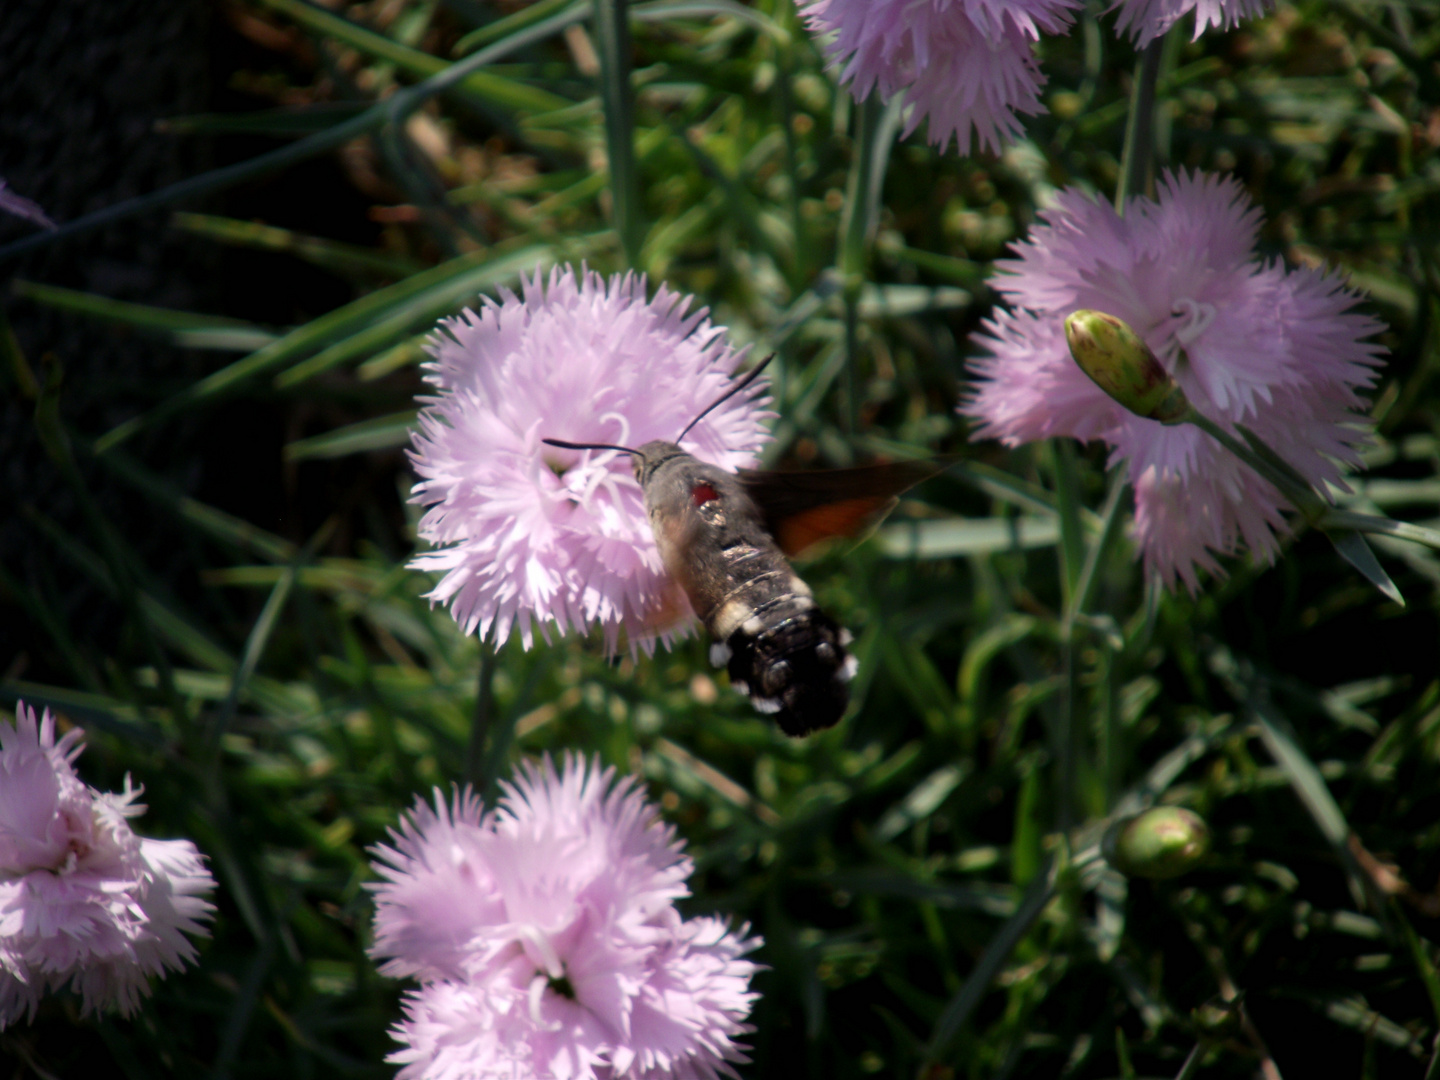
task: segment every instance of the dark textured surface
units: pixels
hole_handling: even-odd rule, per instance
[[[209,37],[213,10],[205,0],[168,0],[163,4],[5,0],[0,28],[0,174],[15,191],[39,202],[58,223],[201,172],[209,165],[206,140],[156,135],[155,121],[166,116],[203,111],[211,98]],[[94,436],[204,371],[214,359],[174,349],[164,342],[49,309],[13,296],[9,281],[18,278],[89,291],[117,299],[191,310],[212,309],[217,297],[210,251],[166,226],[163,212],[123,222],[50,247],[1,268],[4,307],[22,350],[38,376],[43,356],[54,355],[66,372],[61,412],[72,429]],[[40,511],[89,544],[74,499],[33,435],[33,403],[20,395],[7,373],[0,410],[0,561],[11,576],[45,596],[78,637],[105,640],[117,610],[44,540],[30,511]],[[83,467],[104,512],[116,521],[149,565],[164,567],[166,548],[174,545],[173,523],[85,462]],[[27,677],[53,676],[45,637],[10,604],[0,622],[0,667],[25,666]],[[9,216],[0,218],[0,243],[28,234],[34,226]],[[182,455],[171,455],[165,471],[183,486],[196,478]],[[169,443],[188,441],[187,432],[173,428],[162,436]]]

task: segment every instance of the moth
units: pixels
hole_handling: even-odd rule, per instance
[[[673,442],[654,440],[636,448],[604,444],[579,444],[546,438],[545,444],[571,449],[612,450],[630,454],[663,565],[711,636],[710,660],[728,670],[732,686],[748,695],[756,711],[772,716],[786,734],[797,737],[835,725],[845,712],[858,660],[846,651],[852,636],[817,606],[811,591],[786,559],[827,538],[857,534],[889,511],[900,493],[940,470],[934,462],[906,462],[845,469],[797,472],[729,471],[696,459],[679,444],[708,413],[750,385],[770,362],[768,358],[692,420]]]

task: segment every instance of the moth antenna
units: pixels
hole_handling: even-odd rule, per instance
[[[549,438],[543,438],[543,443],[557,447],[578,450],[610,450],[617,451],[640,457],[644,456],[639,450],[611,444],[580,444]]]
[[[694,418],[681,432],[674,442],[678,443],[703,419],[710,413],[732,397],[744,390],[761,374],[774,358],[776,354],[772,353],[752,370],[738,383],[729,389]]]

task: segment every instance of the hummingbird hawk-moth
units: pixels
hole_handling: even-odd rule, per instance
[[[933,462],[906,462],[845,469],[790,472],[743,470],[734,473],[696,459],[679,444],[706,415],[751,384],[768,363],[767,359],[691,421],[672,443],[657,439],[635,448],[603,444],[576,444],[548,438],[543,442],[562,448],[614,450],[630,454],[662,563],[712,637],[711,662],[727,668],[733,687],[749,696],[757,712],[773,716],[784,733],[799,737],[836,724],[846,710],[857,660],[846,651],[852,637],[821,609],[787,559],[825,539],[856,534],[887,513],[900,493],[939,470]]]

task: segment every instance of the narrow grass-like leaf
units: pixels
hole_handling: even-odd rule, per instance
[[[100,677],[90,661],[81,650],[71,629],[56,607],[43,596],[38,588],[29,588],[10,575],[4,566],[0,564],[0,597],[19,604],[39,626],[45,630],[63,657],[74,680],[93,693],[103,689]]]
[[[285,458],[289,461],[336,458],[362,452],[390,449],[407,444],[417,416],[414,409],[345,426],[321,435],[295,441],[285,446]]]
[[[879,285],[871,283],[863,287],[857,303],[857,315],[863,319],[887,317],[896,318],[938,311],[953,311],[967,309],[973,302],[973,294],[965,289],[943,286],[898,285],[892,284]]]
[[[363,382],[375,381],[405,367],[420,363],[426,358],[423,345],[428,334],[418,335],[391,347],[359,365],[356,369],[356,377]]]
[[[200,328],[174,331],[170,337],[178,347],[201,350],[248,353],[267,346],[279,338],[277,334],[256,328]]]
[[[652,0],[652,2],[637,4],[630,8],[631,18],[636,21],[655,22],[695,17],[730,17],[746,23],[768,35],[779,45],[788,45],[791,39],[789,32],[761,10],[730,0]]]
[[[1396,603],[1404,606],[1404,599],[1397,587],[1382,567],[1364,538],[1357,531],[1333,529],[1326,533],[1339,554],[1382,594]]]
[[[1360,514],[1339,510],[1328,510],[1318,523],[1323,528],[1349,528],[1357,531],[1406,540],[1440,550],[1440,531],[1411,523],[1368,514]]]
[[[403,302],[436,287],[442,287],[457,277],[473,272],[488,261],[488,252],[467,254],[363,297],[297,328],[270,345],[213,373],[145,414],[120,424],[95,442],[96,453],[101,453],[129,438],[144,427],[193,405],[230,392],[248,380],[306,354],[345,334],[349,334],[381,318]]]
[[[200,628],[153,595],[132,585],[128,586],[134,608],[146,627],[194,662],[217,671],[230,671],[235,661]],[[55,522],[44,515],[32,511],[27,517],[44,532],[56,550],[67,556],[88,577],[115,599],[121,599],[123,594],[115,579],[115,562],[102,559]],[[168,679],[169,664],[160,671]]]
[[[257,0],[263,4],[331,39],[341,42],[362,53],[388,62],[416,77],[427,78],[443,72],[449,65],[449,61],[409,47],[325,10],[299,0]],[[569,105],[567,100],[547,91],[488,72],[476,71],[466,76],[460,85],[466,93],[487,104],[501,108],[543,112]]]
[[[45,306],[106,322],[110,322],[140,330],[170,333],[216,330],[223,331],[245,331],[271,337],[267,331],[243,320],[188,312],[117,300],[72,289],[17,279],[11,283],[15,294]]]
[[[940,908],[954,910],[974,910],[996,918],[1007,918],[1014,914],[1016,907],[1016,890],[1008,886],[961,884],[906,876],[887,868],[874,867],[826,874],[822,879],[827,885],[856,894],[893,897],[932,904]]]
[[[0,683],[0,697],[13,706],[19,699],[36,709],[47,707],[73,717],[88,726],[123,739],[133,740],[149,746],[164,745],[165,737],[151,725],[141,722],[137,710],[130,704],[104,694],[89,693],[14,679],[8,679]]]
[[[216,722],[216,737],[222,733],[259,661],[274,630],[295,581],[293,565],[280,577],[251,629],[242,652],[240,662],[233,672],[228,696],[219,718]]]
[[[1398,903],[1391,899],[1390,912],[1392,919],[1400,928],[1416,970],[1420,976],[1430,1001],[1435,1020],[1440,1024],[1440,977],[1427,944],[1416,932]]]
[[[1252,690],[1248,703],[1267,750],[1285,773],[1294,791],[1345,870],[1356,902],[1363,905],[1373,891],[1373,885],[1350,849],[1349,842],[1352,830],[1319,770],[1300,746],[1288,721],[1271,705]]]
[[[979,691],[981,677],[995,657],[1036,632],[1040,625],[1036,618],[1027,615],[1011,614],[997,620],[975,636],[966,649],[956,678],[957,696],[964,702],[971,702]]]
[[[930,1063],[942,1062],[948,1058],[951,1045],[1015,948],[1026,935],[1054,894],[1056,869],[1053,859],[1035,875],[1022,897],[1015,912],[998,931],[966,979],[959,992],[952,997],[934,1026],[926,1053],[926,1061]]]
[[[36,404],[35,427],[40,443],[69,486],[80,508],[82,517],[100,551],[96,564],[104,563],[98,580],[108,581],[115,597],[140,637],[142,646],[161,676],[161,688],[173,713],[183,716],[183,704],[175,694],[171,680],[169,660],[159,644],[151,617],[151,606],[141,603],[130,568],[139,564],[118,530],[100,508],[76,462],[71,439],[60,418],[59,403],[63,372],[58,362],[47,360],[45,382]],[[51,527],[52,535],[63,535],[63,531],[38,512],[32,510],[30,517]]]
[[[972,292],[987,289],[985,282],[986,271],[983,264],[970,260],[909,247],[903,245],[896,247],[881,247],[884,253],[899,260],[910,263],[941,277],[950,279]]]
[[[400,299],[372,324],[280,373],[275,380],[276,388],[287,389],[329,369],[380,349],[417,326],[430,323],[477,297],[483,291],[499,284],[516,281],[523,275],[545,269],[557,258],[554,249],[547,245],[534,245],[506,254],[487,253],[492,257],[475,265],[466,265],[462,271],[433,281],[425,288]]]
[[[368,248],[300,233],[287,229],[261,223],[192,212],[177,212],[171,217],[174,226],[188,233],[230,245],[291,254],[307,262],[346,276],[380,276],[402,278],[424,271],[423,264],[407,258],[388,254]]]
[[[909,521],[885,526],[878,534],[884,553],[894,559],[940,559],[1051,546],[1059,540],[1059,523],[1054,517],[1045,518],[1017,516],[1009,518],[970,519],[950,521]]]
[[[733,805],[753,815],[764,824],[772,826],[780,824],[781,819],[774,809],[755,796],[743,786],[689,751],[668,739],[662,738],[655,741],[655,752],[672,768],[678,770],[697,783]]]
[[[339,146],[388,123],[402,123],[405,117],[436,95],[442,94],[486,65],[547,36],[583,18],[585,10],[583,2],[552,17],[547,18],[437,72],[419,84],[401,90],[351,119],[277,150],[179,182],[162,189],[122,201],[50,229],[42,231],[0,247],[0,265],[29,252],[93,230],[103,226],[274,172]]]
[[[1204,1056],[1205,1043],[1197,1043],[1186,1058],[1174,1080],[1193,1080],[1197,1073]]]
[[[563,11],[569,6],[575,4],[575,0],[535,0],[535,2],[504,17],[495,20],[461,37],[452,48],[452,56],[463,57],[476,50],[527,28],[544,19]]]
[[[931,816],[965,778],[968,769],[958,763],[943,766],[917,784],[899,804],[890,808],[880,819],[873,832],[874,841],[887,844],[907,829]]]
[[[288,107],[240,113],[197,114],[168,117],[157,121],[154,128],[158,132],[175,135],[210,134],[252,134],[286,137],[309,135],[355,118],[367,109],[367,102],[319,102],[301,107]]]
[[[290,562],[297,550],[294,544],[239,518],[187,496],[177,488],[145,469],[124,453],[113,451],[97,458],[106,469],[150,498],[162,508],[174,512],[212,538],[231,547],[253,553],[276,562]]]

